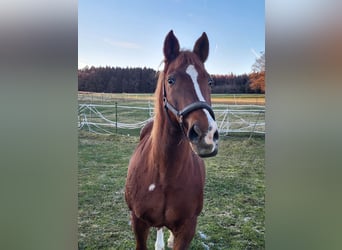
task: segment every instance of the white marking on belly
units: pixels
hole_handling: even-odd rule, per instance
[[[155,188],[156,187],[155,184],[151,184],[148,188],[149,191],[153,191]]]
[[[164,250],[165,245],[164,241],[163,228],[161,228],[157,230],[157,238],[155,244],[155,250]]]

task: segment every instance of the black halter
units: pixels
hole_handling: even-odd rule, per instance
[[[180,126],[186,138],[186,134],[184,128],[183,122],[183,118],[193,111],[200,109],[206,109],[214,120],[215,120],[215,115],[210,105],[205,102],[201,101],[198,101],[190,104],[181,110],[180,111],[176,109],[173,105],[168,102],[165,87],[165,82],[164,80],[163,89],[163,101],[165,110],[167,114],[169,120],[171,121],[169,114],[167,111],[169,110],[175,115]]]

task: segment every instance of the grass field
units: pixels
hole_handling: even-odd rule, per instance
[[[219,152],[216,157],[205,159],[207,175],[206,179],[204,207],[198,220],[197,231],[191,245],[190,249],[264,249],[265,211],[264,152],[264,137],[246,137],[242,136],[226,137],[222,136],[219,145]],[[124,201],[124,187],[129,159],[138,142],[138,137],[117,134],[111,135],[99,135],[79,130],[79,212],[78,217],[79,239],[79,249],[134,249],[134,237],[129,224],[129,212]],[[148,243],[149,249],[154,249],[154,242],[156,234],[156,230],[152,228]]]

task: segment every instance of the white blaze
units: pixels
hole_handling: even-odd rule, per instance
[[[189,65],[186,70],[186,73],[190,76],[192,80],[194,85],[195,91],[199,100],[205,102],[205,100],[201,92],[197,79],[198,76],[198,72],[197,71],[193,65]]]
[[[195,69],[194,65],[189,65],[186,70],[186,73],[191,77],[194,87],[195,91],[199,101],[201,101],[206,102],[206,101],[203,96],[201,91],[197,80],[198,74],[197,70]],[[207,136],[204,138],[206,143],[209,144],[213,144],[213,136],[214,134],[217,130],[217,124],[213,119],[208,111],[209,110],[204,109],[203,110],[207,117],[209,126]],[[214,146],[213,151],[215,148]]]

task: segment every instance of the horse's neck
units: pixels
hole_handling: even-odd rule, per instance
[[[151,141],[152,148],[149,166],[155,171],[156,171],[162,183],[167,183],[171,180],[182,178],[184,171],[190,171],[191,164],[188,163],[194,159],[191,157],[192,151],[188,141],[181,130],[179,124],[174,122],[170,121],[166,114],[164,109],[160,108],[161,113],[157,113],[155,119],[153,126]]]
[[[157,126],[153,128],[156,130],[153,134],[153,142],[152,140],[154,158],[163,161],[168,162],[173,161],[177,158],[182,158],[185,153],[188,152],[186,147],[189,147],[188,143],[186,143],[184,136],[178,124],[172,123],[168,118],[164,112],[159,118],[160,119],[155,125]]]

